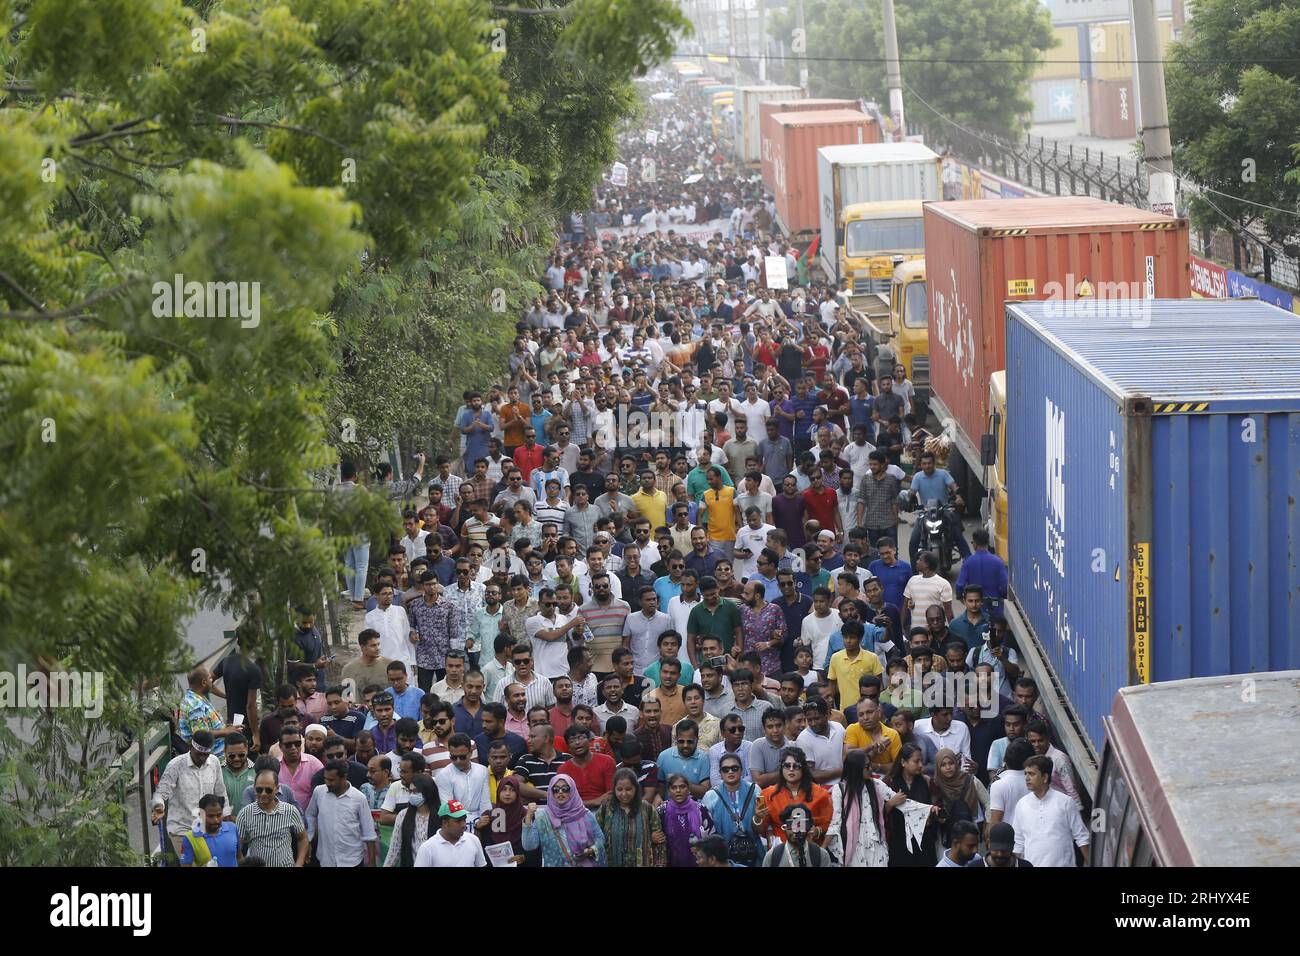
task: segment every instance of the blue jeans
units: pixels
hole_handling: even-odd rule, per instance
[[[352,596],[352,600],[358,602],[363,600],[368,570],[368,562],[370,545],[367,540],[357,545],[345,549],[344,561],[346,572],[345,577]]]

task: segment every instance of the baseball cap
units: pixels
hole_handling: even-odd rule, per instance
[[[1012,825],[1004,822],[1000,822],[990,827],[988,839],[988,850],[999,851],[1014,852],[1015,832]]]
[[[449,800],[443,802],[440,808],[439,813],[439,817],[463,818],[467,816],[467,812],[461,802],[457,800]]]

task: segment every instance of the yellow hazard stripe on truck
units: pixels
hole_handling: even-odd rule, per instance
[[[1167,414],[1197,412],[1205,412],[1209,406],[1210,402],[1186,402],[1182,403],[1153,403],[1153,414]]]

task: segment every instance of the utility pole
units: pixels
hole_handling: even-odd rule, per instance
[[[801,42],[797,51],[798,55],[799,76],[798,83],[804,95],[808,96],[808,72],[805,60],[807,41],[804,0],[797,0],[797,25]]]
[[[883,22],[887,64],[887,82],[889,90],[891,120],[894,127],[892,138],[896,143],[905,139],[904,115],[901,74],[899,60],[899,51],[896,31],[893,0],[883,0]]]
[[[758,0],[759,16],[758,30],[759,40],[759,79],[761,83],[766,83],[768,79],[768,44],[766,28],[766,12],[767,0]]]
[[[1171,216],[1175,215],[1175,184],[1163,65],[1160,51],[1154,0],[1131,0],[1133,29],[1138,57],[1135,70],[1138,80],[1142,140],[1149,181],[1148,202],[1152,211]]]

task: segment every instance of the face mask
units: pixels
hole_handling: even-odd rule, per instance
[[[425,801],[424,795],[420,793],[413,793],[408,799],[408,805],[414,808],[418,808],[424,805]]]

